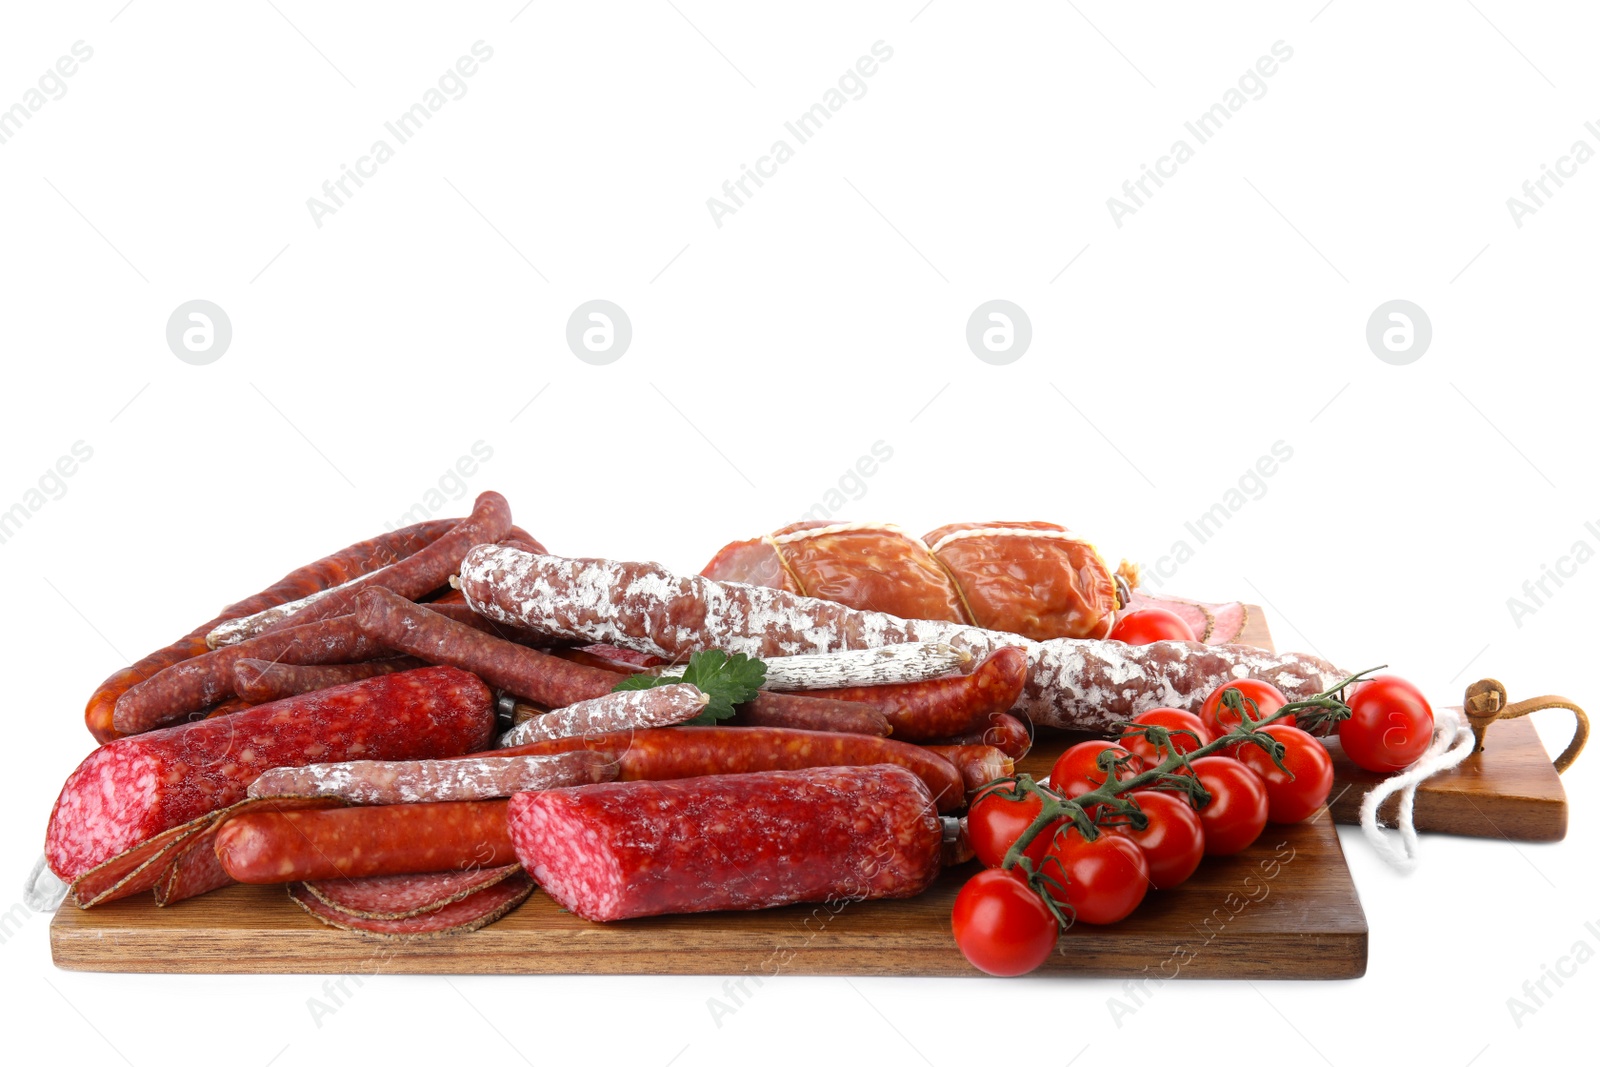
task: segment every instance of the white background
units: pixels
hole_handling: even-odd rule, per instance
[[[58,784],[88,749],[78,708],[98,679],[298,564],[396,522],[480,439],[494,454],[440,514],[460,514],[484,487],[505,491],[520,522],[558,552],[650,558],[698,569],[724,541],[763,533],[811,508],[880,439],[894,454],[839,514],[926,529],[958,519],[1052,519],[1090,533],[1112,557],[1155,561],[1279,439],[1294,456],[1165,586],[1182,595],[1264,601],[1281,646],[1313,648],[1352,668],[1386,661],[1450,704],[1475,677],[1497,675],[1516,697],[1554,691],[1597,706],[1591,660],[1598,562],[1585,565],[1519,626],[1506,604],[1600,520],[1593,467],[1593,260],[1600,162],[1583,167],[1519,229],[1505,203],[1600,119],[1594,13],[1577,4],[1437,3],[1073,4],[614,4],[342,5],[108,1],[7,8],[0,20],[0,108],[16,103],[80,39],[94,56],[0,148],[0,293],[7,385],[0,510],[17,502],[80,439],[94,454],[0,549],[9,606],[2,872],[15,888],[34,859]],[[90,976],[51,968],[45,917],[14,912],[0,951],[9,1039],[72,1061],[302,1063],[448,1056],[463,1062],[866,1062],[965,1064],[1016,1051],[1039,1063],[1113,1063],[1157,1049],[1211,1063],[1270,1054],[1291,1062],[1531,1063],[1589,1041],[1600,964],[1587,965],[1519,1028],[1505,1001],[1593,932],[1598,756],[1569,774],[1571,836],[1557,847],[1429,837],[1418,874],[1392,875],[1348,829],[1342,834],[1372,929],[1369,976],[1353,983],[1172,983],[1118,1030],[1106,1008],[1115,982],[782,978],[717,1027],[705,1006],[719,978],[373,978],[319,1027],[306,1008],[324,979]],[[743,208],[716,227],[705,203],[881,40],[894,56]],[[1294,55],[1145,207],[1116,227],[1105,205],[1281,39]],[[320,229],[305,206],[480,39],[494,57]],[[982,364],[964,344],[968,314],[992,297],[1018,302],[1032,318],[1033,346],[1009,367]],[[567,316],[590,298],[615,300],[632,317],[633,345],[609,367],[580,363],[563,341]],[[209,367],[181,363],[164,343],[168,314],[196,297],[219,303],[233,322],[232,347]],[[1396,297],[1419,303],[1433,321],[1433,345],[1411,366],[1381,363],[1363,339],[1372,309]]]

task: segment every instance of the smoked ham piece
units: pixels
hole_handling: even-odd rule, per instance
[[[1039,522],[962,523],[943,526],[920,540],[889,524],[801,522],[784,527],[767,537],[729,544],[701,571],[705,577],[778,589],[905,618],[967,623],[1041,640],[1056,638],[1101,638],[1109,634],[1119,602],[1111,572],[1092,545],[1058,525]]]

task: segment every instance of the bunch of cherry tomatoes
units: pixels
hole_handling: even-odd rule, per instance
[[[956,899],[951,922],[957,944],[970,962],[987,973],[1006,976],[1028,973],[1044,962],[1068,924],[1112,924],[1132,914],[1150,890],[1172,889],[1190,878],[1205,856],[1229,856],[1253,845],[1268,823],[1295,823],[1311,817],[1327,803],[1335,772],[1327,748],[1296,720],[1324,732],[1336,722],[1340,743],[1352,761],[1369,770],[1392,773],[1413,763],[1432,741],[1432,709],[1414,685],[1384,674],[1294,705],[1271,684],[1247,678],[1209,693],[1198,714],[1171,708],[1148,710],[1127,724],[1118,740],[1090,740],[1071,746],[1055,761],[1046,787],[1023,775],[991,783],[972,801],[967,818],[967,839],[985,869],[967,882]]]

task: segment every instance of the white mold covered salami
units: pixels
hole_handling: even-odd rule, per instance
[[[488,755],[457,759],[412,761],[355,761],[268,770],[250,786],[250,797],[297,796],[335,797],[354,804],[384,805],[486,800],[507,797],[519,792],[609,781],[617,776],[615,760],[600,753],[581,750],[546,756]]]
[[[693,685],[680,683],[643,690],[616,692],[532,717],[504,734],[499,741],[500,748],[509,748],[537,741],[605,734],[678,725],[697,718],[709,703],[707,696]]]
[[[675,575],[656,564],[555,557],[484,544],[467,553],[459,580],[471,608],[490,617],[566,640],[603,642],[676,660],[708,647],[760,658],[867,648],[918,641],[945,643],[983,657],[1004,646],[1021,647],[1028,655],[1028,681],[1016,709],[1039,725],[1106,731],[1116,722],[1158,706],[1192,707],[1217,686],[1249,675],[1272,683],[1292,699],[1310,697],[1338,683],[1347,674],[1317,657],[1299,653],[1277,654],[1246,646],[1172,642],[1133,646],[1113,641],[1058,639],[1038,643],[1012,634],[943,622],[907,620],[763,587],[719,583],[702,577]]]

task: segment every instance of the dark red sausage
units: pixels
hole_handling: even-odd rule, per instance
[[[930,745],[924,747],[951,762],[961,773],[966,789],[970,794],[996,779],[1014,774],[1014,760],[996,747],[989,745],[960,745],[942,746]]]
[[[880,711],[869,704],[794,693],[779,693],[762,691],[752,701],[737,706],[735,721],[745,727],[774,727],[884,737],[893,732],[888,718]]]
[[[92,752],[69,777],[55,805],[47,834],[46,855],[53,872],[66,881],[164,831],[244,798],[249,784],[267,768],[352,759],[428,759],[483,750],[494,734],[493,696],[478,678],[449,668],[428,668],[289,698],[228,715],[115,741]]]
[[[938,740],[935,745],[988,745],[997,748],[1014,760],[1023,758],[1031,748],[1033,741],[1032,730],[1028,723],[1010,714],[992,715],[988,726],[955,737]]]
[[[880,710],[888,720],[897,739],[919,742],[960,735],[986,724],[990,715],[1007,712],[1020,701],[1027,679],[1027,654],[1022,648],[1004,647],[996,649],[970,673],[921,682],[810,691],[809,695],[866,703]]]
[[[285,627],[350,613],[357,597],[365,589],[379,587],[388,589],[409,600],[415,600],[446,584],[451,575],[455,574],[467,552],[476,545],[501,541],[512,527],[510,505],[500,493],[489,491],[478,496],[471,514],[429,545],[354,588],[337,592],[305,608],[300,612],[267,628],[263,633],[270,633]]]
[[[357,663],[326,665],[303,665],[254,659],[238,659],[233,665],[234,689],[240,698],[254,704],[265,703],[285,697],[328,688],[380,675],[419,668],[427,664],[408,656]]]
[[[863,766],[880,763],[901,765],[921,778],[942,812],[957,809],[965,804],[962,775],[948,760],[922,747],[885,738],[852,734],[771,728],[678,726],[669,728],[545,741],[499,750],[495,755],[544,755],[584,749],[605,753],[618,761],[620,780],[662,781],[706,775],[737,774],[828,766]]]
[[[181,662],[129,690],[117,703],[116,726],[124,735],[135,734],[194,713],[236,694],[236,664],[245,658],[297,665],[347,664],[389,657],[387,648],[358,628],[353,616],[346,615],[281,629],[275,629]],[[512,635],[515,629],[477,614],[464,605],[428,605],[427,610],[489,634]]]
[[[665,914],[758,909],[811,901],[839,902],[914,896],[930,886],[941,870],[941,826],[922,781],[899,766],[829,767],[660,782],[610,783],[519,795],[510,800],[509,823],[518,858],[534,879],[559,904],[585,919],[607,921]]]
[[[357,807],[320,811],[248,814],[228,821],[218,833],[215,848],[223,869],[238,882],[274,883],[496,867],[517,862],[506,823],[506,800]]]
[[[484,631],[499,625],[458,605],[418,606],[384,590],[369,590],[356,599],[355,623],[372,639],[389,649],[473,672],[495,688],[548,707],[555,708],[611,693],[618,681],[618,675],[608,670],[568,662]]]
[[[113,673],[92,693],[85,710],[85,724],[98,743],[104,744],[120,736],[113,724],[115,703],[124,692],[173,664],[210,651],[204,637],[220,623],[298,599],[352,579],[411,555],[439,538],[460,521],[452,519],[422,522],[369,540],[358,542],[294,571],[256,595],[224,608],[222,613],[166,647],[152,653],[128,667]]]
[[[124,693],[117,703],[114,718],[115,728],[125,735],[143,733],[234,695],[234,663],[247,658],[303,664],[351,663],[387,655],[385,648],[360,630],[350,616],[341,616],[265,633],[174,664]]]

